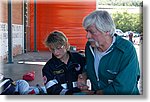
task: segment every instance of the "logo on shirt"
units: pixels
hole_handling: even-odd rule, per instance
[[[58,70],[53,71],[54,76],[55,75],[64,73],[64,70],[62,69]]]
[[[75,67],[76,71],[79,71],[81,68],[80,64],[79,64]]]

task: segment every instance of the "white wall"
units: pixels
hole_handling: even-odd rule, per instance
[[[12,27],[12,42],[13,56],[20,54],[23,52],[24,44],[23,45],[24,41],[24,38],[23,33],[24,35],[23,30],[23,25],[13,24]],[[0,60],[6,59],[7,58],[8,50],[8,24],[6,23],[0,23]]]

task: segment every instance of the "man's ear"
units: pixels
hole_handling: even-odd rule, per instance
[[[107,30],[106,35],[110,35],[110,32],[108,31]]]

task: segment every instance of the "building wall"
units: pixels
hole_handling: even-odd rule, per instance
[[[41,51],[46,50],[47,50],[43,44],[43,42],[48,33],[53,30],[60,30],[64,32],[67,36],[69,38],[69,42],[74,46],[77,46],[77,49],[84,49],[84,48],[86,41],[85,35],[86,33],[83,28],[82,25],[82,21],[83,17],[96,8],[96,0],[84,0],[86,1],[78,0],[69,0],[68,4],[66,0],[60,3],[61,0],[56,0],[55,5],[54,7],[53,4],[55,0],[49,0],[52,3],[47,3],[39,2],[42,0],[37,0],[38,4],[37,5],[37,50]],[[12,47],[13,51],[13,56],[23,53],[24,47],[24,39],[23,18],[23,0],[12,0],[12,25],[13,23],[12,30],[12,39],[13,43]],[[8,23],[7,25],[8,19],[8,0],[0,0],[0,59],[7,59],[8,51]],[[34,41],[33,43],[34,35],[34,23],[33,19],[34,15],[34,9],[33,2],[30,4],[32,5],[28,5],[28,11],[27,9],[28,15],[28,22],[26,26],[26,37],[27,41],[26,43],[27,47],[27,51],[33,51]],[[34,0],[27,0],[29,4],[30,2]],[[59,4],[57,5],[57,1]],[[66,6],[63,5],[65,4]]]
[[[50,32],[54,30],[59,30],[65,33],[68,38],[69,42],[71,46],[75,46],[77,49],[78,50],[84,50],[87,39],[86,38],[86,33],[83,27],[82,26],[82,21],[85,16],[91,12],[96,9],[96,0],[50,0],[46,2],[40,2],[40,0],[37,0],[36,10],[37,16],[37,38],[36,43],[38,52],[39,51],[48,50],[44,45],[43,43],[45,39]],[[31,4],[30,9],[30,29],[31,37],[30,41],[31,51],[35,50],[34,49],[34,12],[33,10],[34,6],[35,5]],[[67,2],[68,1],[70,2]]]
[[[23,45],[24,40],[23,25],[22,18],[23,20],[23,7],[22,0],[12,0],[12,46],[13,56],[20,54],[23,52],[23,48],[24,44]],[[0,6],[1,4],[0,9],[0,60],[7,59],[8,51],[8,5],[7,0],[0,0]]]
[[[22,4],[22,1],[24,0],[12,0],[12,23],[15,24],[22,24],[22,11],[23,13],[22,6],[23,8]],[[2,4],[0,8],[1,9],[1,13],[0,22],[7,23],[8,21],[8,5],[7,1],[9,0],[0,0],[1,5]]]

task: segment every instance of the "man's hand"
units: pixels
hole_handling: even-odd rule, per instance
[[[84,90],[80,92],[83,92],[87,95],[94,95],[94,91],[88,90]]]
[[[98,90],[93,93],[96,95],[103,95],[103,91],[102,90]]]
[[[87,77],[86,73],[81,73],[83,74],[79,74],[78,77],[78,87],[81,91],[82,92],[86,93],[88,95],[93,95],[94,93],[94,91],[88,90],[89,88],[89,86],[87,86]]]
[[[89,86],[87,86],[87,85],[82,83],[78,83],[78,87],[81,91],[88,90]]]

